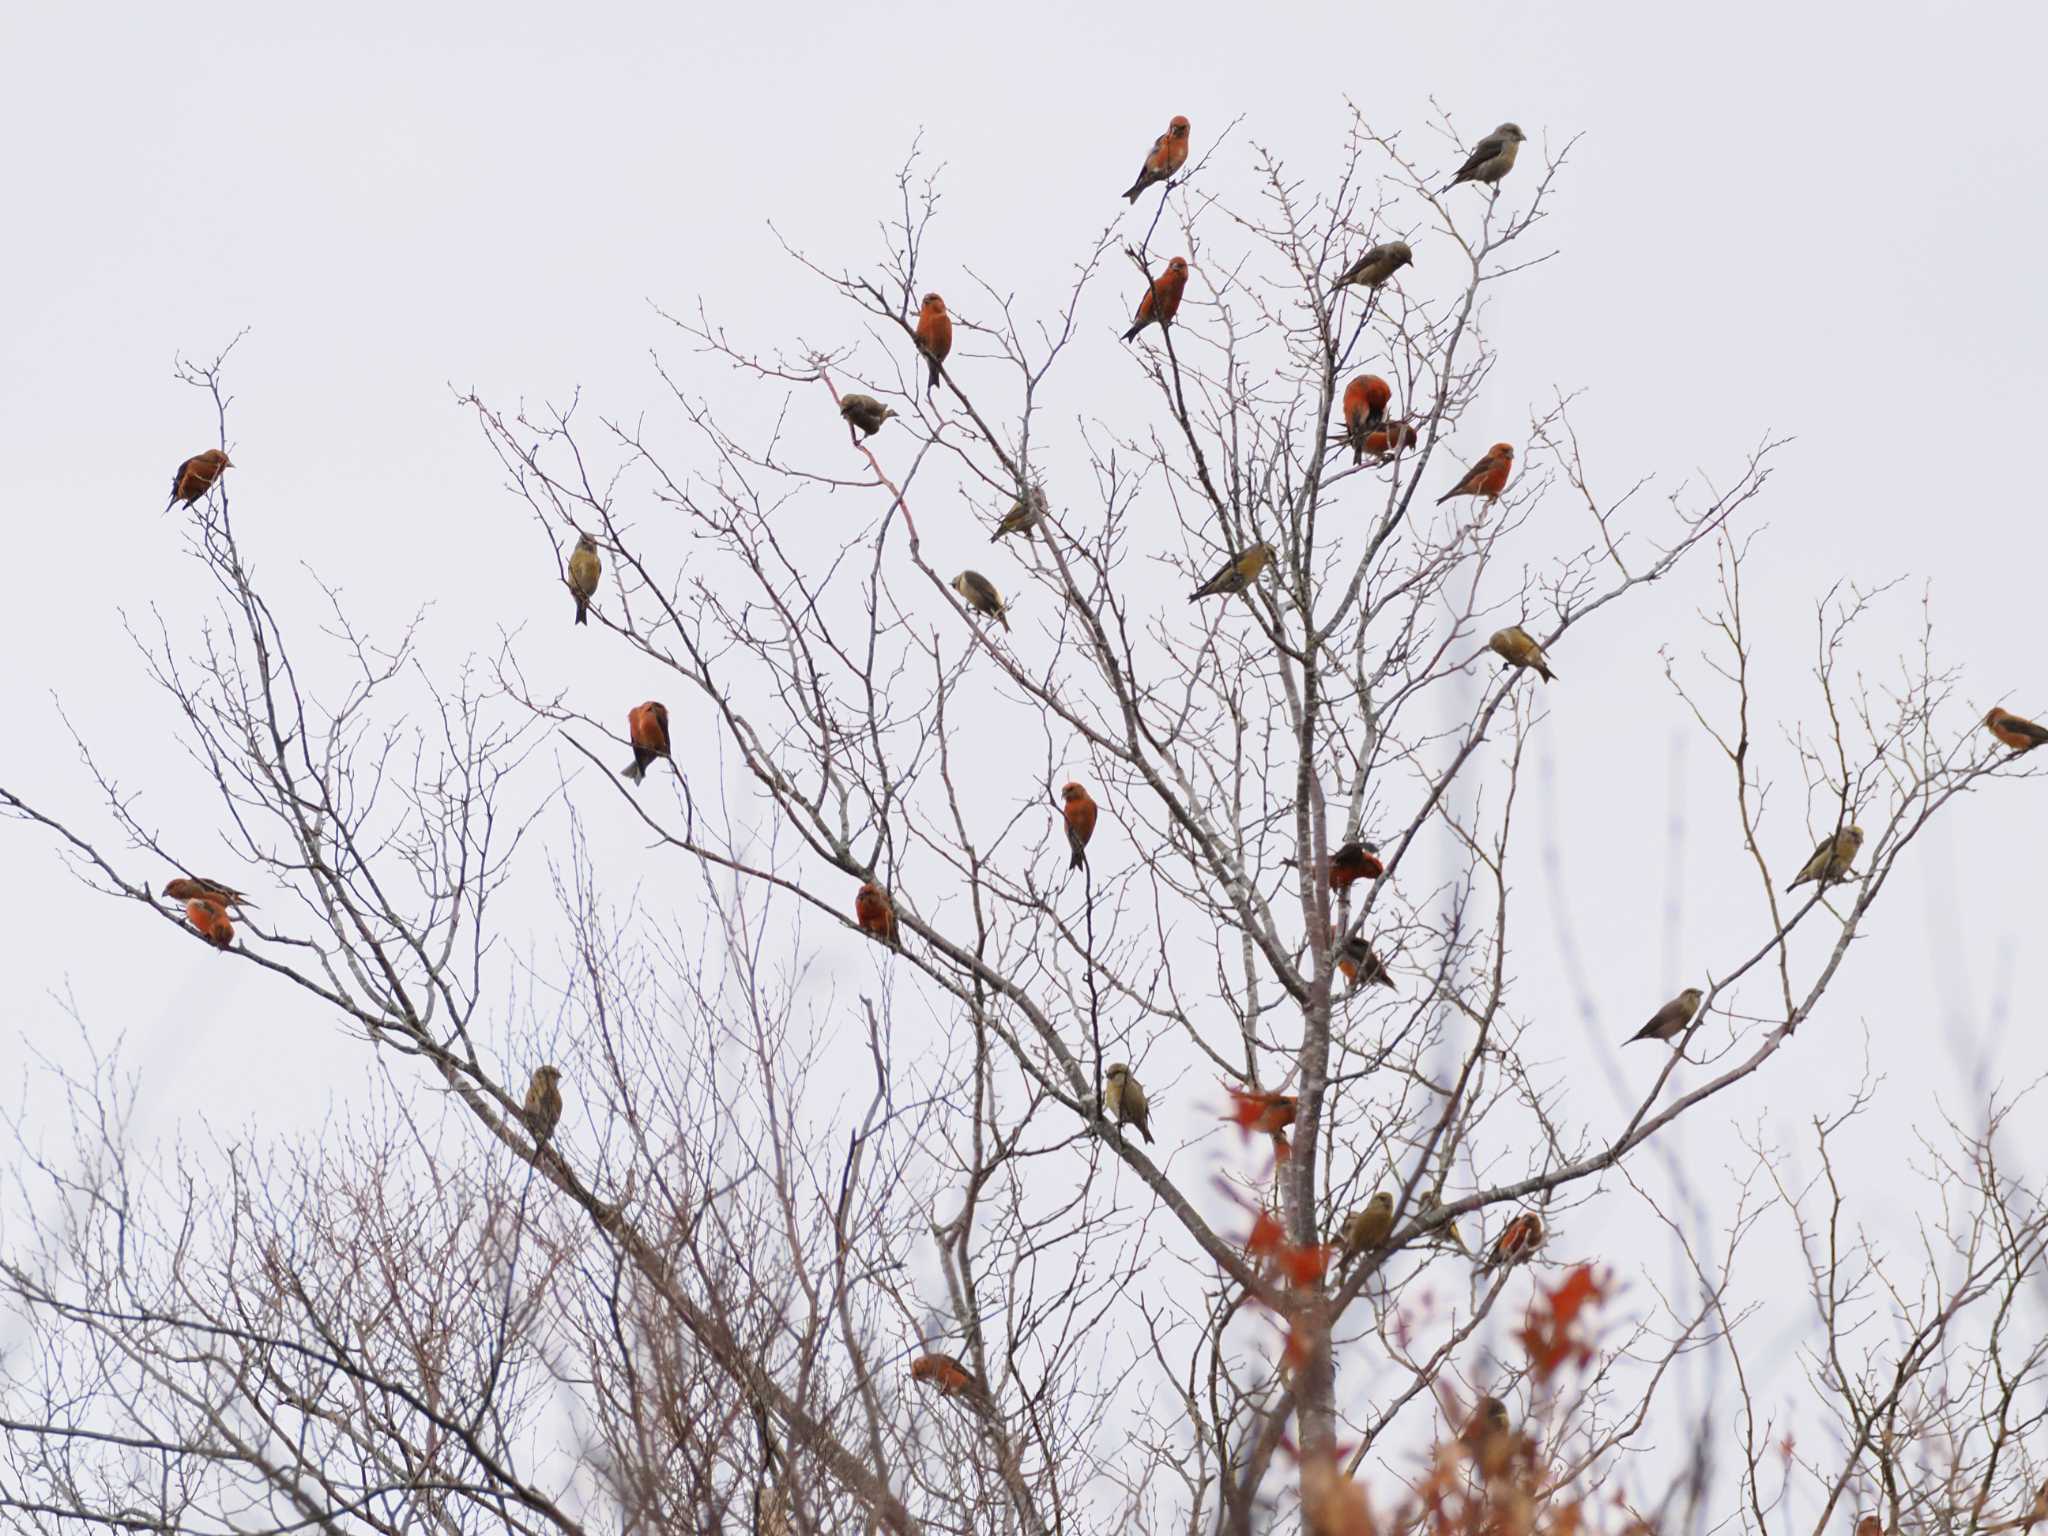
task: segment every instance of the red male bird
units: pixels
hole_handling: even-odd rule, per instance
[[[648,701],[630,710],[628,718],[629,736],[634,752],[633,762],[622,770],[623,776],[637,785],[643,781],[647,769],[656,759],[670,758],[669,714],[664,704],[657,701]]]
[[[220,949],[227,949],[233,942],[236,931],[221,905],[209,899],[191,899],[186,904],[186,914],[189,924],[209,943]]]
[[[1480,1266],[1481,1274],[1524,1261],[1540,1247],[1545,1236],[1541,1217],[1533,1211],[1524,1211],[1512,1218],[1500,1232],[1487,1258]]]
[[[1063,814],[1067,837],[1072,853],[1069,869],[1086,867],[1085,849],[1094,831],[1098,814],[1098,806],[1079,782],[1069,782],[1062,788]]]
[[[1354,464],[1360,463],[1365,453],[1368,436],[1383,424],[1386,410],[1391,398],[1391,388],[1383,378],[1371,375],[1360,375],[1347,385],[1343,398],[1345,440],[1354,448]]]
[[[1185,288],[1190,264],[1185,258],[1176,256],[1169,261],[1166,269],[1150,286],[1140,301],[1133,326],[1124,334],[1123,340],[1128,343],[1155,320],[1163,328],[1171,324],[1177,314]]]
[[[855,915],[860,930],[878,939],[893,949],[900,948],[898,923],[891,897],[877,882],[869,881],[861,886],[856,896]]]
[[[1189,150],[1190,122],[1185,116],[1174,116],[1166,133],[1156,139],[1133,186],[1123,195],[1134,204],[1143,191],[1153,184],[1170,179],[1185,163]]]
[[[1994,707],[1987,714],[1985,724],[1996,739],[2017,753],[2022,753],[2048,742],[2048,730],[2028,719],[2012,714],[2001,707]]]
[[[218,448],[207,450],[182,462],[174,473],[173,487],[164,511],[181,501],[189,507],[207,493],[224,470],[233,466],[229,456]]]
[[[929,362],[928,394],[937,388],[941,375],[941,366],[950,353],[953,337],[953,326],[943,298],[936,293],[928,293],[923,298],[914,332],[918,350]]]
[[[961,1361],[950,1355],[934,1352],[923,1355],[913,1362],[910,1373],[913,1380],[934,1386],[943,1397],[962,1396],[984,1397],[986,1393],[979,1380]]]
[[[1514,451],[1511,444],[1497,442],[1472,466],[1458,483],[1438,499],[1438,505],[1458,496],[1482,496],[1490,502],[1496,500],[1505,487],[1512,469]]]
[[[1416,431],[1407,422],[1397,421],[1367,433],[1363,443],[1364,453],[1378,460],[1400,453],[1413,446],[1416,440]]]
[[[1375,844],[1352,839],[1329,856],[1328,884],[1333,891],[1342,891],[1358,880],[1376,880],[1384,873],[1384,867]]]

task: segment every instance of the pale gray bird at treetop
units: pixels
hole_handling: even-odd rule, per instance
[[[1452,180],[1439,189],[1440,193],[1468,181],[1495,185],[1510,172],[1515,163],[1519,145],[1526,139],[1523,132],[1515,123],[1504,123],[1476,144]]]
[[[1005,630],[1009,629],[1004,600],[999,592],[988,578],[973,570],[964,570],[953,579],[951,585],[971,609],[997,619]]]
[[[1683,1033],[1696,1014],[1704,995],[1701,989],[1695,987],[1686,989],[1659,1009],[1645,1025],[1625,1043],[1648,1039],[1670,1041]]]
[[[1149,1104],[1143,1089],[1124,1063],[1115,1063],[1107,1069],[1103,1090],[1104,1108],[1119,1125],[1130,1124],[1149,1145],[1153,1140],[1149,1127]]]
[[[1376,289],[1386,283],[1396,271],[1412,262],[1412,250],[1406,242],[1394,241],[1374,246],[1365,251],[1338,281],[1337,288],[1356,284]]]
[[[1851,823],[1832,837],[1822,841],[1786,890],[1792,890],[1805,883],[1817,880],[1823,887],[1848,879],[1852,872],[1850,867],[1865,839],[1861,827]]]

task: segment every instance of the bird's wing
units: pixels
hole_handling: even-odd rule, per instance
[[[1490,134],[1477,142],[1457,174],[1461,177],[1469,176],[1485,163],[1501,153],[1506,146],[1506,141],[1499,136]]]

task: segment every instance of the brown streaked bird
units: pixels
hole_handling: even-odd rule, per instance
[[[225,950],[234,942],[235,930],[224,909],[219,903],[205,899],[193,899],[186,902],[185,911],[188,922],[197,933],[216,948]]]
[[[544,1142],[551,1138],[560,1120],[563,1109],[563,1100],[559,1087],[561,1072],[553,1065],[544,1065],[534,1070],[524,1101],[522,1112],[525,1122],[537,1141]]]
[[[1381,1190],[1373,1196],[1365,1209],[1348,1214],[1339,1230],[1342,1252],[1340,1268],[1358,1257],[1383,1245],[1392,1233],[1396,1200],[1392,1192]]]
[[[1042,488],[1034,486],[1018,497],[1001,520],[990,542],[995,542],[1012,533],[1022,533],[1028,536],[1038,525],[1047,511],[1047,500]]]
[[[1331,891],[1343,891],[1359,880],[1376,880],[1385,872],[1377,844],[1355,839],[1346,842],[1330,855],[1327,880]]]
[[[1641,1029],[1624,1043],[1646,1040],[1671,1041],[1681,1035],[1691,1023],[1705,994],[1698,987],[1689,987],[1661,1007]]]
[[[1110,1066],[1105,1073],[1103,1096],[1105,1111],[1120,1125],[1130,1124],[1149,1145],[1154,1139],[1149,1129],[1149,1102],[1143,1089],[1126,1064],[1117,1063]]]
[[[1005,630],[1009,630],[1004,599],[991,581],[980,573],[970,569],[961,571],[950,584],[970,609],[997,620]]]
[[[165,898],[183,903],[206,900],[224,909],[239,910],[244,907],[253,907],[258,905],[239,891],[210,879],[195,877],[180,877],[169,882],[163,887],[162,894]]]
[[[1406,421],[1388,422],[1380,429],[1367,433],[1363,444],[1365,454],[1379,460],[1398,455],[1413,446],[1417,439],[1416,430]]]
[[[1475,144],[1465,161],[1451,181],[1439,188],[1439,193],[1447,192],[1460,183],[1475,182],[1497,188],[1497,183],[1513,169],[1519,146],[1527,137],[1518,126],[1511,122],[1502,124]]]
[[[913,1380],[934,1387],[942,1397],[970,1396],[985,1397],[986,1393],[979,1380],[967,1366],[955,1357],[944,1353],[932,1352],[921,1356],[912,1364],[910,1373]]]
[[[1544,1227],[1540,1217],[1535,1211],[1522,1211],[1509,1220],[1496,1239],[1486,1258],[1479,1266],[1479,1273],[1484,1274],[1525,1261],[1540,1247],[1544,1239]]]
[[[1133,340],[1148,326],[1156,322],[1164,329],[1173,323],[1184,294],[1190,264],[1185,257],[1177,256],[1169,261],[1165,270],[1150,285],[1138,304],[1134,323],[1122,338],[1127,343]]]
[[[848,393],[841,398],[840,414],[849,427],[851,435],[856,432],[865,437],[873,437],[888,420],[896,417],[897,413],[890,407],[873,397],[863,393]]]
[[[1985,718],[1985,725],[2001,743],[2013,749],[2015,754],[2023,753],[2048,742],[2048,729],[2030,720],[2013,714],[2000,707],[1993,707]]]
[[[1344,977],[1349,987],[1354,990],[1361,986],[1379,985],[1396,990],[1396,984],[1385,964],[1362,936],[1353,936],[1338,949],[1337,969]]]
[[[658,759],[671,758],[668,710],[664,704],[650,700],[633,708],[628,715],[629,737],[634,753],[633,762],[621,770],[624,777],[636,785],[643,782],[647,768]]]
[[[1361,285],[1373,289],[1381,287],[1399,270],[1413,261],[1413,253],[1407,242],[1396,241],[1375,245],[1366,250],[1338,280],[1336,285],[1338,289],[1353,285]]]
[[[1071,852],[1070,869],[1084,867],[1087,861],[1085,851],[1095,829],[1099,809],[1087,790],[1079,782],[1069,782],[1061,789],[1062,815]]]
[[[1142,166],[1136,181],[1124,195],[1128,201],[1135,203],[1144,190],[1157,183],[1168,180],[1182,168],[1189,153],[1190,122],[1186,117],[1177,115],[1171,119],[1168,130],[1156,139]]]
[[[890,894],[876,882],[870,880],[861,886],[856,895],[855,912],[858,928],[893,949],[900,949],[898,921]]]
[[[1496,443],[1477,461],[1454,486],[1438,499],[1438,506],[1456,497],[1467,496],[1482,497],[1492,504],[1504,490],[1512,470],[1514,454],[1512,444]]]
[[[1213,576],[1190,595],[1191,603],[1209,595],[1232,595],[1247,590],[1273,558],[1274,552],[1269,544],[1262,542],[1235,556]]]
[[[1489,639],[1488,648],[1517,669],[1534,669],[1545,683],[1555,680],[1556,676],[1541,645],[1518,624],[1496,631]]]
[[[567,583],[575,602],[574,624],[586,625],[589,605],[597,590],[601,578],[602,564],[597,545],[590,534],[581,533],[567,563]]]
[[[942,297],[936,293],[928,293],[923,298],[914,331],[917,348],[929,363],[928,395],[937,388],[941,377],[941,366],[949,355],[953,339],[953,324]]]
[[[1818,845],[1797,876],[1787,888],[1788,892],[1805,883],[1818,881],[1822,887],[1849,879],[1853,873],[1851,866],[1864,841],[1864,833],[1860,827],[1852,823]]]
[[[1354,449],[1354,465],[1363,461],[1368,435],[1383,425],[1387,406],[1391,399],[1391,388],[1385,380],[1377,376],[1366,374],[1355,378],[1347,385],[1342,402],[1345,441]]]
[[[188,507],[206,495],[224,470],[234,467],[230,458],[223,450],[209,449],[182,462],[174,473],[173,485],[165,511],[182,501]]]

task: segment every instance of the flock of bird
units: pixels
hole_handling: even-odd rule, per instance
[[[1417,430],[1407,421],[1387,418],[1393,391],[1384,379],[1367,373],[1349,381],[1342,400],[1343,435],[1355,463],[1392,461],[1416,442]],[[236,939],[232,917],[255,903],[231,887],[189,874],[165,884],[163,897],[183,904],[191,929],[224,950]],[[1338,1237],[1339,1268],[1383,1245],[1393,1233],[1396,1196],[1384,1188],[1341,1222]],[[1494,189],[1513,168],[1524,133],[1506,122],[1478,142],[1441,192],[1466,182]],[[671,757],[669,711],[652,699],[631,709],[626,722],[634,759],[620,772],[637,786],[654,763]],[[1192,263],[1176,255],[1144,292],[1123,341],[1131,342],[1150,326],[1169,327],[1176,321]],[[1126,197],[1133,204],[1154,185],[1171,184],[1190,153],[1190,120],[1178,115],[1155,141]],[[1149,1098],[1126,1063],[1106,1068],[1102,1107],[1114,1124],[1152,1142]],[[1788,889],[1816,881],[1822,888],[1849,879],[1865,835],[1852,821],[1818,845]],[[941,295],[924,295],[913,330],[917,352],[928,366],[927,394],[939,387],[952,346],[953,324]],[[1239,1127],[1271,1136],[1281,1156],[1298,1107],[1292,1095],[1232,1091]],[[1478,1263],[1481,1273],[1525,1261],[1543,1244],[1544,1226],[1537,1212],[1524,1210],[1511,1217]],[[1513,473],[1514,447],[1496,442],[1437,502],[1468,496],[1497,501]],[[563,1111],[559,1069],[546,1064],[534,1071],[522,1108],[527,1126],[542,1144],[553,1135]],[[1275,556],[1263,541],[1234,554],[1188,600],[1245,593]],[[1376,845],[1355,839],[1333,853],[1323,874],[1332,894],[1386,876]],[[1099,809],[1083,784],[1069,782],[1060,793],[1071,868],[1084,868]],[[1397,240],[1368,248],[1336,284],[1378,290],[1414,260],[1409,245]],[[581,533],[567,563],[567,584],[575,603],[574,624],[585,624],[604,571],[596,540]],[[232,461],[222,449],[208,449],[177,466],[169,504],[191,506],[209,493]],[[856,927],[893,950],[902,944],[893,900],[885,887],[870,879],[855,894]],[[988,1397],[976,1375],[953,1356],[929,1352],[913,1363],[911,1376],[948,1396]],[[1512,668],[1532,670],[1547,684],[1557,677],[1541,644],[1517,624],[1492,634],[1488,647]],[[1693,1023],[1705,994],[1690,986],[1660,1008],[1630,1040],[1678,1041]],[[1396,983],[1362,935],[1341,944],[1336,965],[1351,989]],[[970,609],[1008,628],[1007,605],[993,582],[975,570],[963,570],[950,584]],[[847,393],[839,410],[857,444],[873,437],[898,413],[872,395]],[[2048,728],[1994,707],[1984,725],[2016,755],[2048,742]],[[1025,490],[999,522],[991,543],[1015,533],[1029,538],[1048,510],[1042,489]],[[1483,1434],[1507,1422],[1499,1399],[1482,1398],[1473,1420]],[[1437,1239],[1467,1251],[1453,1223]]]

